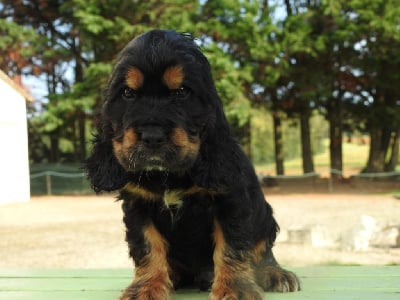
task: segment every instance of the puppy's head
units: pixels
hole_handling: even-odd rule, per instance
[[[98,141],[94,146],[92,155],[88,160],[88,173],[96,190],[110,190],[120,188],[123,183],[114,178],[113,183],[104,188],[104,175],[90,170],[97,164],[104,163],[104,159],[96,157],[100,147],[104,157],[105,147],[109,150],[108,163],[117,164],[114,168],[118,169],[120,174],[125,172],[162,171],[181,174],[186,172],[195,164],[207,132],[216,125],[217,111],[221,110],[219,100],[212,80],[209,63],[191,38],[173,31],[154,30],[135,38],[121,51],[109,81],[102,113]],[[102,183],[96,180],[97,175],[103,176]]]

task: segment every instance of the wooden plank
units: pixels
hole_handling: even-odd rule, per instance
[[[309,266],[307,267],[293,268],[293,271],[297,272],[301,277],[372,277],[382,277],[395,276],[400,277],[400,266]]]
[[[0,278],[0,290],[3,291],[90,291],[113,291],[118,290],[130,284],[131,280],[123,278],[75,278]],[[314,278],[301,278],[302,289],[309,291],[319,291],[352,290],[360,290],[369,291],[373,290],[380,291],[400,292],[400,278],[396,277],[387,277],[383,280],[373,277],[358,277],[350,278],[346,277],[328,278]]]
[[[133,278],[133,269],[0,269],[0,278],[19,278],[23,277],[28,278],[79,278],[85,277],[94,278]]]
[[[324,278],[310,277],[308,278],[301,278],[301,283],[302,289],[309,291],[326,291],[345,290],[374,291],[383,291],[400,292],[400,277],[348,277]]]
[[[129,285],[131,280],[123,278],[88,278],[84,277],[64,278],[0,278],[0,290],[5,291],[72,291],[76,290],[81,291],[112,291],[119,290],[123,287]]]
[[[71,270],[0,270],[0,300],[51,300],[55,298],[59,300],[67,299],[88,300],[117,299],[123,289],[131,282],[132,270],[122,269],[96,270]],[[267,293],[265,298],[269,300],[291,300],[316,299],[321,300],[354,299],[367,300],[371,299],[389,300],[400,299],[400,266],[376,267],[342,266],[320,266],[314,267],[292,268],[300,277],[303,291],[299,292],[286,294]],[[208,293],[201,293],[196,290],[179,290],[172,296],[171,300],[195,300],[208,299]]]
[[[370,277],[372,276],[377,277],[400,276],[400,266],[309,266],[305,267],[287,268],[295,272],[301,277]],[[133,274],[133,269],[0,269],[0,277],[68,277],[87,277],[96,278],[103,277],[132,278]]]
[[[265,299],[270,300],[323,300],[377,300],[398,300],[400,295],[397,293],[392,293],[353,291],[346,291],[328,292],[324,291],[314,292],[303,291],[299,292],[286,294],[270,293],[265,293]],[[55,299],[60,300],[114,300],[118,299],[120,293],[112,291],[64,291],[42,292],[44,291],[28,292],[0,292],[0,300],[51,300]],[[208,300],[208,293],[190,292],[186,291],[183,293],[174,294],[171,298],[171,300]]]
[[[50,292],[38,291],[29,291],[17,292],[0,292],[0,300],[50,300],[54,299],[61,300],[117,300],[120,294],[121,293],[113,291],[54,291]]]

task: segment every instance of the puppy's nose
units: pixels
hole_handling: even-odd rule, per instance
[[[143,143],[147,146],[151,148],[157,148],[161,146],[162,144],[166,142],[166,136],[162,128],[154,126],[150,126],[152,127],[146,127],[141,133],[141,139]]]

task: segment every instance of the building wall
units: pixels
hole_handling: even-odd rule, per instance
[[[12,202],[28,201],[30,197],[29,168],[28,145],[27,120],[26,107],[26,99],[4,80],[0,78],[0,172],[0,204]]]

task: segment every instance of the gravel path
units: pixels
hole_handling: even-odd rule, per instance
[[[127,249],[124,239],[124,230],[120,205],[113,196],[102,196],[33,197],[29,203],[8,204],[0,206],[0,268],[128,268],[133,265],[128,258]],[[339,249],[314,248],[310,245],[292,244],[285,242],[284,236],[288,229],[296,227],[324,226],[333,240],[338,239],[343,233],[348,232],[360,225],[361,215],[370,215],[383,224],[400,224],[400,201],[389,195],[319,194],[290,194],[280,195],[274,194],[266,197],[274,208],[282,232],[275,247],[276,258],[284,265],[343,264],[400,264],[400,248],[392,249],[375,249],[364,251],[351,251]]]

